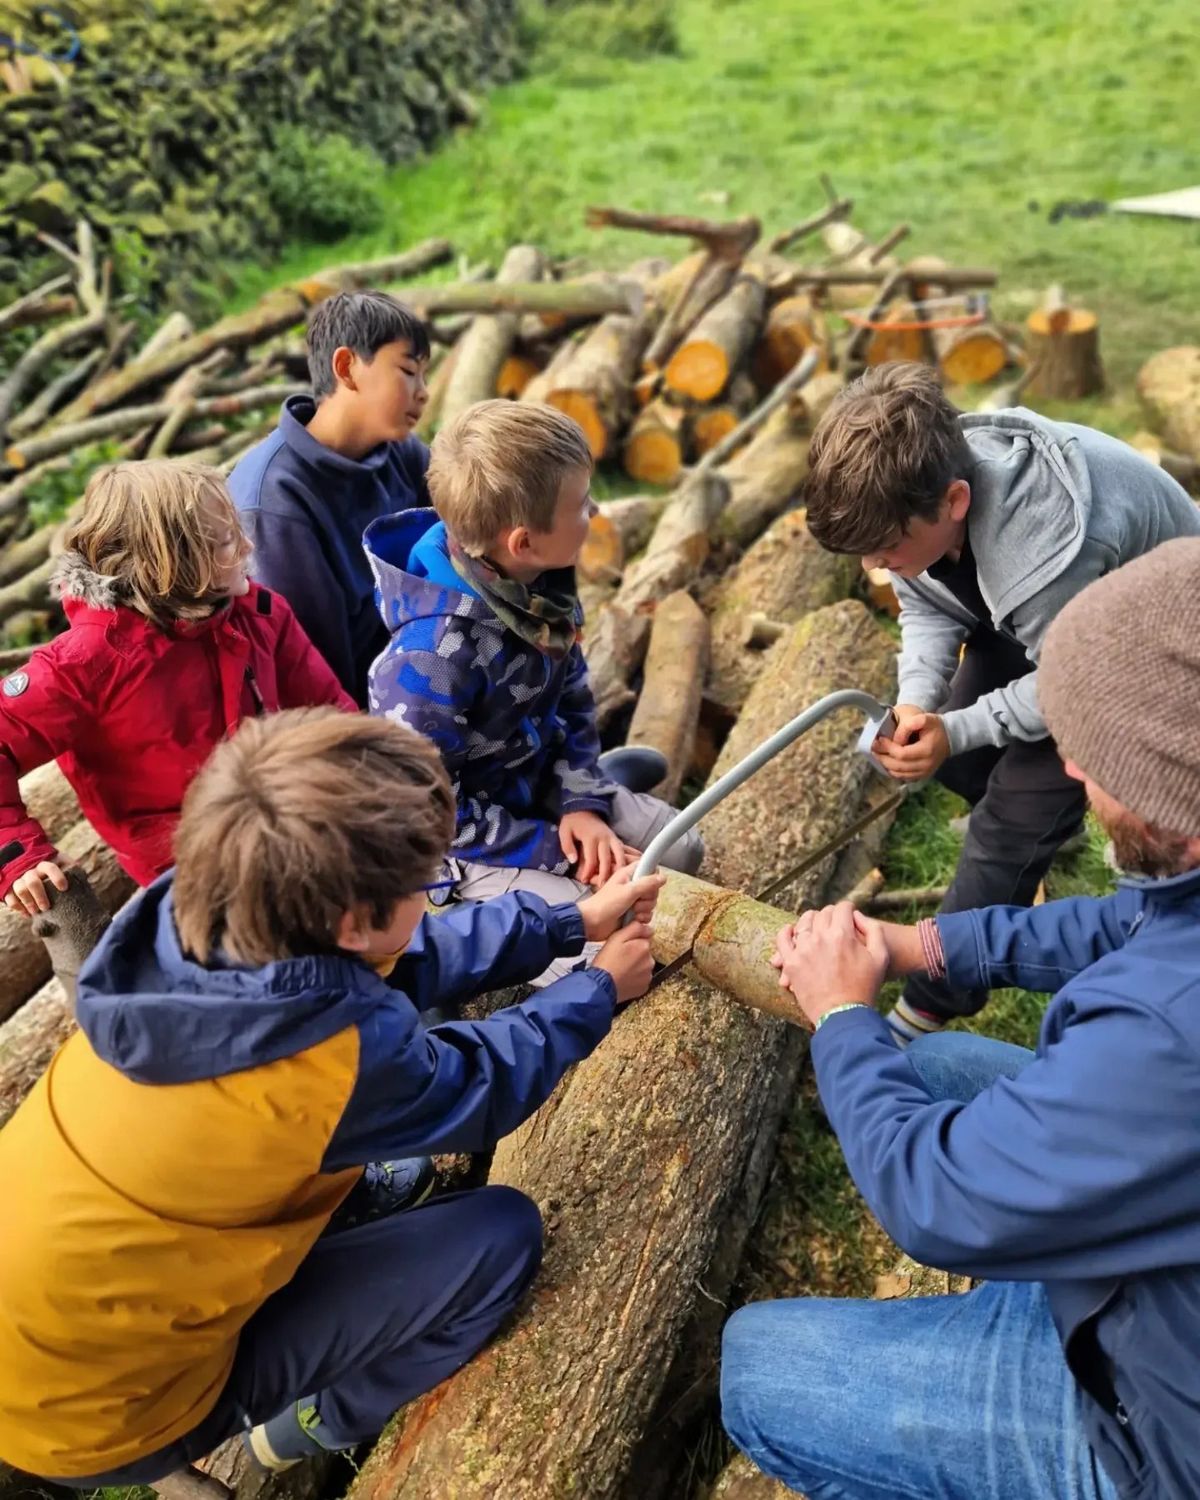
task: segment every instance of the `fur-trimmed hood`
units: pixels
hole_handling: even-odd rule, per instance
[[[64,601],[71,599],[92,608],[109,610],[129,606],[129,593],[122,579],[114,576],[101,574],[91,567],[82,554],[75,550],[67,550],[60,557],[51,579],[51,590]]]

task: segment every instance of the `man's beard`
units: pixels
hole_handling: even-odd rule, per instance
[[[1183,873],[1195,867],[1194,855],[1190,852],[1191,840],[1188,836],[1167,832],[1146,823],[1125,810],[1107,814],[1093,806],[1093,814],[1112,840],[1115,860],[1120,870],[1149,877],[1166,878]]]

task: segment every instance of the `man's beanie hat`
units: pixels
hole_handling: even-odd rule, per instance
[[[1048,632],[1038,666],[1038,691],[1043,714],[1060,751],[1104,791],[1143,820],[1171,833],[1200,836],[1200,537],[1172,540],[1089,585],[1058,614]]]

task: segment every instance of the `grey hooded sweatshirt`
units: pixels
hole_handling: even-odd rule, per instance
[[[1200,509],[1174,480],[1122,441],[1077,424],[1051,422],[1024,408],[960,418],[975,461],[967,479],[972,490],[966,528],[991,626],[1018,642],[1036,664],[1049,623],[1074,595],[1095,579],[1174,537],[1200,534]],[[899,602],[902,637],[897,701],[934,711],[945,701],[963,643],[979,622],[942,583],[923,573],[911,581],[892,576]],[[1037,700],[1036,669],[943,718],[952,752],[1042,738],[1049,734]],[[1098,679],[1102,681],[1103,661],[1097,661]]]

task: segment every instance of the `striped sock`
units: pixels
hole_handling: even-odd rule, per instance
[[[947,1024],[946,1020],[931,1013],[917,1009],[901,997],[886,1018],[898,1046],[904,1048],[919,1037],[939,1032]]]

